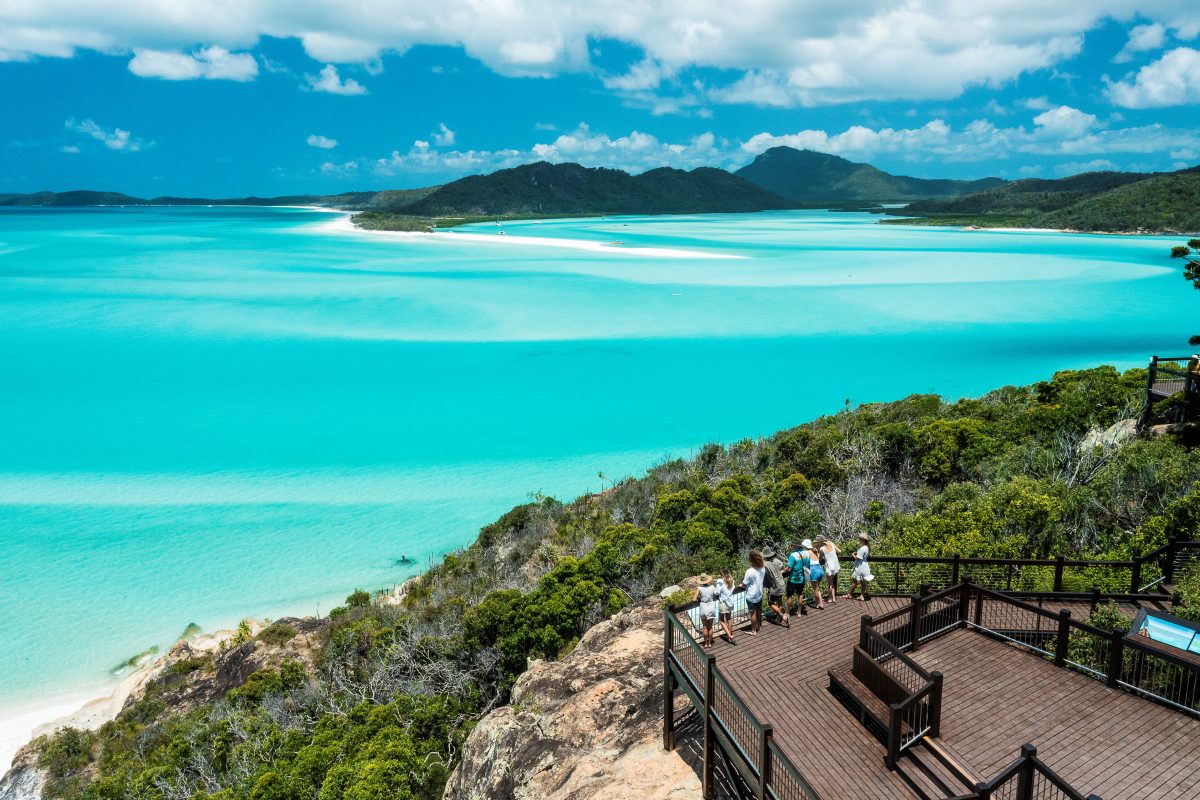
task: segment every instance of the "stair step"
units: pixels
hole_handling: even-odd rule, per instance
[[[929,739],[923,739],[921,744],[910,748],[900,760],[897,766],[899,773],[923,800],[942,800],[971,793],[973,787],[942,760],[937,751],[939,747],[935,743],[932,748],[927,746]],[[952,764],[958,760],[950,757]]]
[[[886,740],[887,730],[890,714],[889,708],[867,687],[854,675],[850,664],[827,671],[831,689],[868,730],[882,740]]]

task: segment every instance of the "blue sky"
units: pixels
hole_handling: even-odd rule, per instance
[[[450,0],[435,4],[369,0],[341,4],[320,0],[44,0],[0,5],[0,193],[96,188],[142,195],[268,195],[421,186],[540,159],[641,170],[662,165],[738,167],[776,143],[823,150],[900,173],[928,177],[1053,177],[1094,169],[1168,170],[1200,162],[1200,4],[1167,0],[759,0],[753,3],[617,0],[601,3]]]

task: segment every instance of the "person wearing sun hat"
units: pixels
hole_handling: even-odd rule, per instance
[[[851,575],[850,596],[855,599],[862,601],[867,600],[866,593],[867,583],[875,579],[871,573],[868,559],[870,551],[869,543],[871,539],[867,533],[863,532],[858,534],[860,546],[855,554],[855,560]],[[856,586],[859,590],[859,595],[855,597]]]
[[[837,544],[822,535],[817,537],[814,543],[819,559],[824,567],[830,595],[830,602],[836,602],[838,591],[838,576],[840,572],[840,562],[839,555],[841,551]]]
[[[803,616],[807,615],[807,607],[804,595],[804,588],[808,575],[808,571],[803,552],[803,543],[789,555],[787,567],[788,581],[786,592],[787,597],[785,605],[785,609],[790,613],[793,596],[797,598],[799,615]]]
[[[704,572],[699,577],[698,587],[694,596],[694,601],[699,601],[699,614],[703,630],[703,647],[708,648],[713,646],[713,627],[716,616],[716,608],[717,594],[712,576]]]
[[[784,567],[773,547],[768,546],[763,548],[762,553],[765,568],[764,585],[767,595],[768,604],[775,616],[776,624],[782,623],[785,627],[790,627],[787,611],[783,608],[785,587],[785,583],[782,571]]]

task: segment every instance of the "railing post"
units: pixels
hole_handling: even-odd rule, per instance
[[[982,626],[982,616],[984,599],[984,595],[982,591],[976,591],[976,604],[974,616],[974,622],[975,626],[981,628]]]
[[[1131,569],[1131,577],[1130,594],[1138,595],[1142,581],[1142,558],[1139,550],[1135,550],[1133,554]]]
[[[1174,572],[1178,542],[1178,537],[1172,534],[1168,539],[1167,549],[1165,554],[1167,561],[1166,565],[1163,571],[1165,584],[1174,584]]]
[[[873,620],[871,615],[862,615],[860,619],[860,634],[859,645],[863,650],[867,650],[869,653],[868,644],[867,629],[872,626]]]
[[[970,601],[971,577],[966,577],[960,587],[959,606],[959,628],[966,628],[969,616]]]
[[[889,705],[889,718],[886,765],[889,770],[895,770],[898,762],[902,704],[894,703]]]
[[[1106,669],[1107,675],[1107,686],[1116,688],[1122,672],[1123,659],[1124,635],[1119,632],[1112,632],[1110,639],[1110,646],[1108,662]]]
[[[713,731],[712,709],[713,705],[715,656],[711,654],[706,654],[705,667],[704,714],[705,725],[704,734],[704,760],[702,786],[704,800],[712,800],[715,796],[714,767],[715,753],[715,739]]]
[[[1065,557],[1061,555],[1055,557],[1055,569],[1053,587],[1053,592],[1063,592],[1063,577],[1065,565]]]
[[[929,706],[930,710],[929,721],[929,735],[935,738],[940,736],[940,727],[943,684],[943,674],[939,671],[933,671],[931,675],[933,682],[933,688],[929,696]]]
[[[1071,613],[1069,609],[1061,609],[1058,616],[1058,627],[1055,651],[1054,664],[1059,667],[1064,666],[1068,652],[1069,642]]]
[[[665,750],[670,751],[674,749],[674,694],[675,690],[674,675],[671,665],[671,654],[673,647],[673,626],[671,620],[672,611],[669,607],[664,613],[664,649],[663,656],[664,678],[663,705],[663,745]]]
[[[1037,753],[1037,748],[1031,744],[1026,744],[1021,747],[1021,754],[1023,761],[1019,775],[1016,796],[1016,800],[1032,800],[1033,794],[1035,766],[1034,759]]]
[[[1101,592],[1099,587],[1094,586],[1091,588],[1090,607],[1089,614],[1094,613],[1100,602]]]
[[[990,785],[983,783],[977,783],[974,788],[976,796],[981,800],[989,800],[992,795],[992,788]]]
[[[764,724],[761,731],[760,742],[759,783],[757,789],[756,800],[767,800],[767,787],[770,780],[771,768],[771,762],[769,752],[769,746],[773,736],[773,727],[769,724]]]
[[[953,554],[951,587],[960,583],[960,569],[961,555],[958,553]]]
[[[918,648],[919,642],[920,623],[922,606],[921,600],[922,594],[913,594],[910,615],[909,634],[910,650],[915,652]]]

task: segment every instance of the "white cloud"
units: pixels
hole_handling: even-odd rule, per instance
[[[1095,159],[1085,162],[1068,162],[1061,164],[1056,167],[1056,171],[1062,175],[1072,175],[1089,172],[1117,170],[1117,166],[1113,161],[1106,159]]]
[[[343,80],[339,75],[337,67],[333,64],[327,64],[317,76],[307,74],[306,78],[310,88],[315,91],[348,96],[367,94],[367,89],[362,85],[353,79],[348,78]]]
[[[77,145],[65,145],[60,148],[61,152],[68,154],[77,154],[81,152],[81,148]]]
[[[250,53],[233,53],[220,46],[212,45],[189,53],[148,49],[135,49],[133,58],[127,66],[134,75],[170,80],[221,79],[240,81],[254,80],[258,74],[258,63]]]
[[[1168,128],[1158,124],[1118,129],[1082,128],[1091,115],[1072,109],[1047,118],[1048,125],[999,127],[989,120],[979,119],[955,130],[941,120],[934,120],[919,128],[900,129],[853,126],[839,133],[810,129],[788,134],[759,133],[742,142],[743,160],[776,145],[806,148],[859,160],[890,154],[912,162],[990,162],[1021,155],[1052,156],[1096,156],[1116,154],[1159,154],[1172,149],[1200,149],[1200,133]]]
[[[715,0],[607,0],[564,0],[552,6],[527,0],[445,0],[437,4],[384,0],[326,3],[261,0],[232,4],[225,0],[49,0],[0,3],[0,60],[70,56],[80,48],[110,53],[133,53],[139,74],[204,77],[217,68],[193,50],[197,43],[222,49],[234,60],[265,36],[299,40],[309,56],[324,64],[375,63],[382,53],[401,53],[415,45],[457,46],[501,75],[546,75],[593,70],[591,41],[618,40],[643,55],[626,73],[607,79],[613,92],[657,91],[662,78],[695,67],[710,67],[729,77],[712,89],[714,101],[789,106],[852,102],[871,98],[952,99],[972,85],[997,86],[1027,72],[1053,67],[1078,53],[1085,34],[1110,19],[1162,26],[1184,40],[1200,32],[1200,5],[1172,0],[1099,0],[1048,4],[1043,0],[858,0],[807,2],[764,0],[749,4]],[[238,59],[225,77],[253,78],[248,62]],[[336,91],[361,93],[361,84],[328,83]],[[1152,41],[1153,30],[1137,33],[1135,47]]]
[[[321,135],[315,134],[311,134],[307,137],[306,142],[309,146],[322,149],[331,149],[337,146],[337,140]]]
[[[1136,26],[1129,30],[1127,42],[1114,58],[1114,62],[1124,63],[1132,60],[1137,53],[1160,49],[1164,46],[1166,39],[1166,27],[1159,23],[1150,23]]]
[[[320,172],[325,175],[344,176],[358,175],[359,166],[358,162],[352,160],[347,162],[339,163],[328,161],[324,162],[320,167]]]
[[[431,136],[435,145],[441,147],[454,146],[456,137],[455,132],[447,127],[445,123],[439,123],[438,129],[432,132]]]
[[[1044,132],[1052,136],[1071,137],[1079,137],[1096,126],[1099,120],[1096,116],[1065,105],[1044,112],[1034,117],[1033,122]]]
[[[67,120],[65,125],[67,129],[89,137],[104,144],[106,148],[119,151],[136,152],[141,149],[143,145],[142,141],[132,137],[128,130],[117,128],[106,130],[89,118],[79,122],[73,118]]]
[[[1037,110],[1041,111],[1048,110],[1054,106],[1046,96],[1040,96],[1025,99],[1021,104],[1026,108],[1030,110]]]
[[[1170,51],[1157,60],[1143,67],[1134,74],[1127,75],[1123,80],[1115,82],[1107,80],[1106,94],[1113,103],[1122,107],[1138,109],[1174,106],[1200,102],[1200,51],[1187,47],[1180,47]]]

